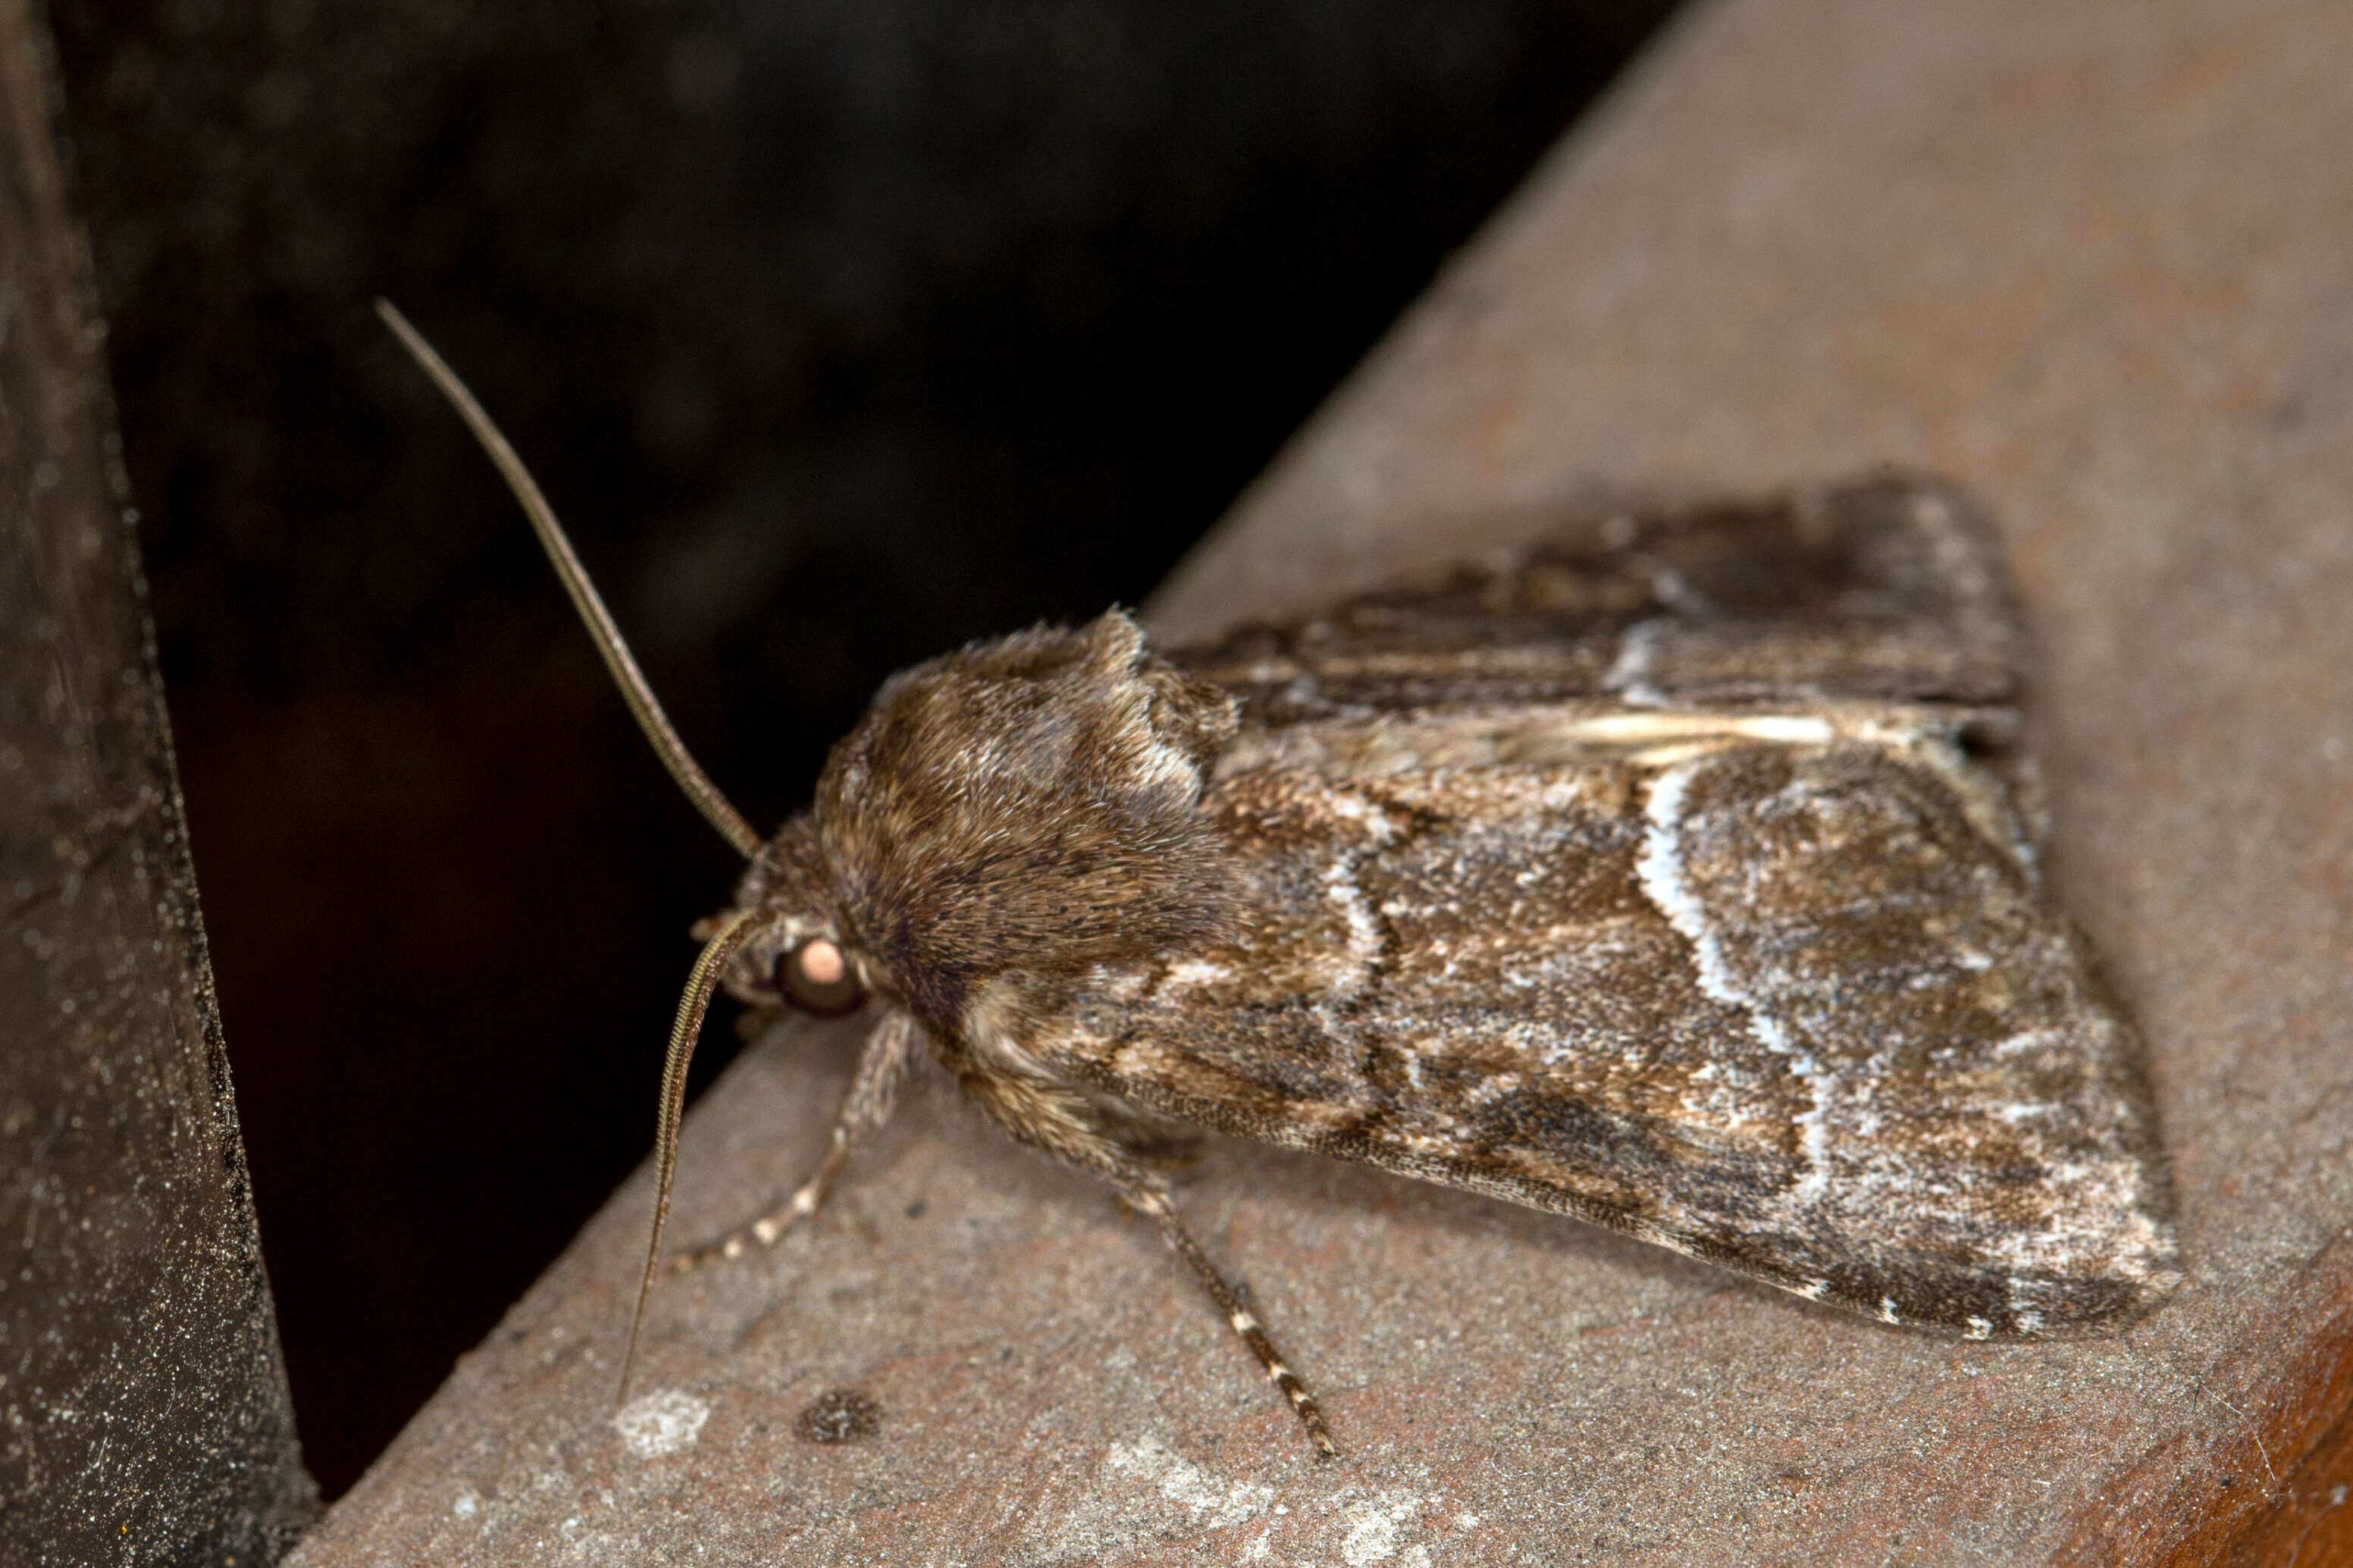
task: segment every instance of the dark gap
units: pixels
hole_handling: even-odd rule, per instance
[[[53,8],[241,1113],[308,1459],[330,1496],[343,1489],[649,1149],[663,1032],[693,951],[685,928],[723,902],[736,866],[644,751],[496,478],[366,309],[375,292],[396,298],[472,382],[550,490],[691,746],[757,824],[781,820],[885,673],[967,638],[1140,599],[1668,13],[1661,0],[1350,0],[1273,8],[1223,0],[776,5],[316,6],[296,0],[59,1]],[[735,1045],[719,1016],[697,1068],[704,1083]]]

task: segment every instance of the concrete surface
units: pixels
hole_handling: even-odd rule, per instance
[[[1172,633],[1303,604],[1527,530],[1567,497],[1756,489],[1894,462],[1957,478],[1992,504],[2043,659],[2029,713],[2053,791],[2055,880],[2143,1023],[2179,1194],[2187,1286],[2173,1304],[2118,1339],[2028,1347],[1960,1343],[1847,1319],[1575,1224],[1317,1161],[1212,1142],[1183,1194],[1198,1228],[1324,1397],[1348,1458],[1321,1468],[1152,1239],[1095,1193],[1004,1145],[942,1096],[918,1097],[811,1233],[732,1270],[662,1290],[630,1420],[607,1419],[648,1188],[630,1183],[294,1557],[305,1568],[375,1563],[2331,1562],[2352,1551],[2353,979],[2353,9],[2311,2],[1732,0],[1695,9],[1498,218],[1150,606]],[[751,1052],[698,1108],[685,1136],[677,1235],[714,1234],[774,1196],[814,1157],[848,1042],[812,1029]],[[794,1435],[801,1410],[842,1387],[881,1405],[871,1436],[822,1447]]]
[[[23,0],[0,0],[0,1564],[238,1565],[272,1562],[317,1514],[317,1495],[301,1462],[223,1047],[121,470],[83,237],[55,135],[55,78],[42,20]]]

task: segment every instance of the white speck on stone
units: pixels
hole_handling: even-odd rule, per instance
[[[710,1403],[681,1390],[670,1389],[653,1392],[629,1403],[614,1415],[611,1423],[630,1449],[646,1458],[659,1458],[693,1445],[711,1412]]]
[[[1391,1493],[1348,1502],[1341,1513],[1348,1531],[1340,1546],[1341,1559],[1352,1568],[1364,1568],[1367,1564],[1388,1561],[1397,1556],[1402,1546],[1400,1536],[1425,1500],[1417,1495]],[[1419,1560],[1428,1562],[1426,1551]]]
[[[454,1502],[452,1511],[455,1517],[461,1519],[472,1519],[478,1515],[481,1507],[481,1499],[474,1491],[468,1489],[460,1493]]]
[[[1271,1487],[1226,1479],[1184,1459],[1157,1438],[1146,1437],[1134,1444],[1113,1444],[1103,1466],[1108,1472],[1130,1476],[1154,1487],[1162,1498],[1184,1509],[1195,1523],[1207,1528],[1240,1524],[1263,1513],[1273,1497]]]
[[[1198,1540],[1206,1530],[1240,1527],[1266,1515],[1274,1489],[1222,1476],[1184,1458],[1155,1435],[1113,1444],[1098,1468],[1096,1483],[1069,1513],[1054,1520],[1037,1519],[1029,1528],[1030,1553],[1022,1560],[1048,1563],[1124,1562],[1157,1542]],[[1264,1552],[1229,1537],[1218,1551],[1218,1561],[1263,1561]],[[1263,1530],[1258,1546],[1271,1549]]]

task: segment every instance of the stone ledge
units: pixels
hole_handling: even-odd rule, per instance
[[[2174,1303],[2120,1339],[2031,1346],[1965,1344],[1848,1320],[1577,1225],[1325,1163],[1213,1141],[1184,1194],[1188,1211],[1324,1395],[1349,1457],[1320,1468],[1156,1245],[1095,1191],[1008,1148],[940,1095],[904,1113],[814,1231],[737,1268],[662,1291],[642,1390],[670,1394],[628,1442],[607,1417],[648,1192],[628,1184],[296,1555],[305,1568],[391,1562],[2046,1562],[2318,1561],[2353,1548],[2353,1382],[2351,1036],[2353,799],[2353,298],[2342,287],[2342,236],[2353,230],[2353,13],[2324,5],[1729,0],[1694,10],[1453,266],[1150,606],[1172,634],[1303,605],[1521,532],[1558,501],[1599,490],[1745,490],[1894,463],[1953,477],[1991,502],[2043,657],[2031,709],[2058,817],[2055,877],[2144,1025],[2178,1184],[2189,1283]],[[716,1086],[688,1125],[678,1224],[685,1237],[723,1230],[800,1174],[846,1070],[842,1038],[815,1030],[770,1041]],[[863,1389],[882,1409],[871,1438],[823,1447],[794,1435],[800,1410],[831,1387]]]

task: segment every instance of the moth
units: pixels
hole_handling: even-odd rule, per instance
[[[2034,778],[2016,742],[2021,634],[1989,531],[1964,496],[1934,481],[1883,477],[1757,501],[1594,514],[1511,556],[1201,647],[1157,650],[1126,614],[976,643],[893,676],[824,765],[810,807],[763,838],[727,803],[678,742],[531,478],[460,383],[388,304],[384,318],[465,416],[518,495],[633,710],[674,777],[749,864],[729,909],[709,921],[670,1043],[657,1133],[658,1198],[622,1387],[660,1265],[688,1060],[717,986],[755,1006],[866,1011],[872,1026],[823,1159],[781,1207],[685,1263],[774,1243],[818,1208],[920,1062],[935,1063],[1009,1136],[1101,1181],[1153,1224],[1291,1405],[1320,1456],[1336,1452],[1324,1415],[1249,1306],[1191,1237],[1145,1152],[1165,1119],[1356,1162],[1594,1222],[1841,1308],[1977,1338],[2095,1331],[2128,1321],[2179,1280],[2169,1195],[2134,1032],[2040,884]]]

